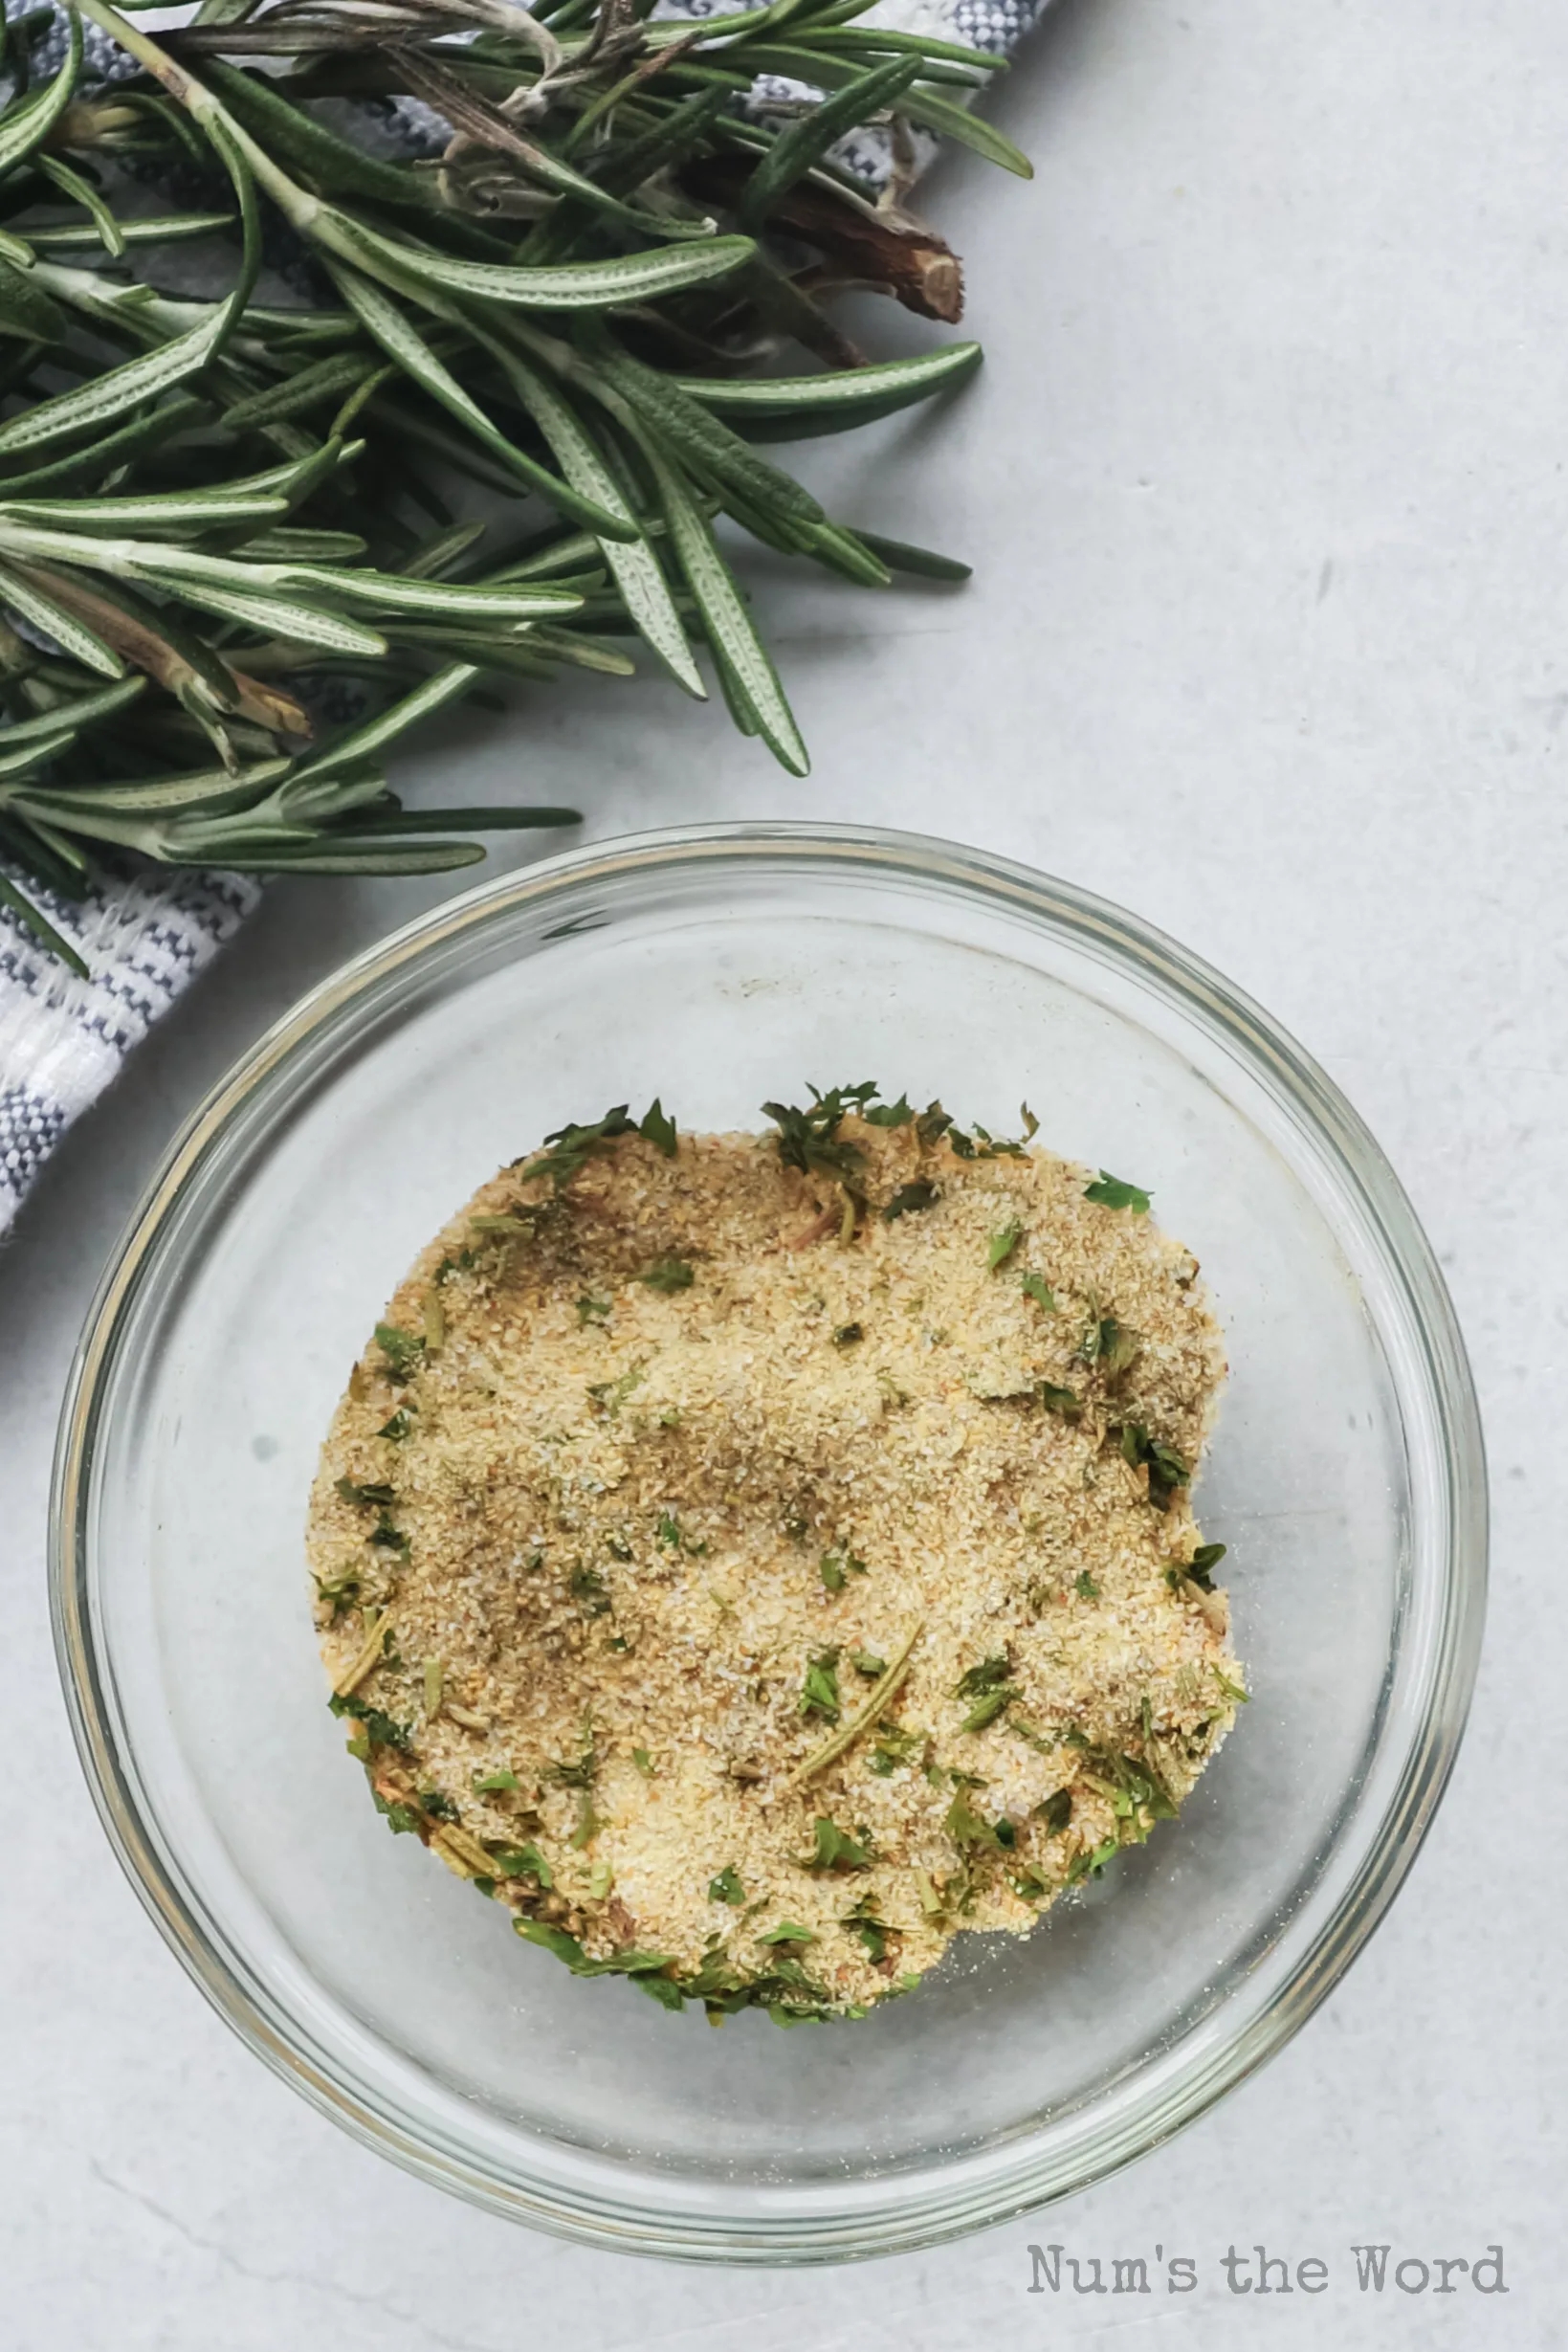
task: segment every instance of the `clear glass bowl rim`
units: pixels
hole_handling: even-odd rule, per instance
[[[1437,1261],[1403,1189],[1374,1138],[1334,1082],[1267,1013],[1207,964],[1137,917],[1066,881],[970,847],[881,828],[747,820],[649,831],[586,846],[492,879],[415,918],[316,985],[241,1056],[175,1134],[100,1277],[69,1376],[56,1443],[49,1528],[50,1600],[57,1661],[77,1753],[106,1835],[136,1894],[198,1987],[247,2046],[323,2113],[418,2177],[514,2219],[604,2249],[743,2266],[835,2261],[920,2249],[1001,2222],[1082,2189],[1164,2142],[1275,2054],[1334,1988],[1391,1904],[1430,1826],[1460,1746],[1479,1659],[1487,1583],[1487,1477],[1480,1418],[1462,1335]],[[1119,2097],[1063,2152],[1027,2136],[925,2175],[813,2193],[772,2214],[757,2201],[639,2204],[583,2167],[507,2175],[400,2118],[384,2092],[321,2065],[202,1916],[139,1800],[133,1761],[121,1750],[93,1618],[90,1515],[95,1450],[121,1325],[166,1225],[255,1088],[347,1006],[390,985],[416,986],[424,959],[514,908],[666,869],[770,861],[940,885],[1072,935],[1101,959],[1136,976],[1226,1043],[1336,1160],[1403,1287],[1442,1436],[1447,1530],[1425,1709],[1360,1862],[1309,1944],[1283,1967],[1255,1969],[1234,2030],[1185,2067],[1167,2068],[1149,2097]]]

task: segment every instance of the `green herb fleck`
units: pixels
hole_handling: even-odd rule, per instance
[[[599,1762],[590,1723],[585,1722],[585,1747],[578,1759],[570,1763],[563,1761],[547,1766],[546,1777],[555,1785],[584,1789],[591,1786],[597,1776]]]
[[[650,1752],[643,1746],[633,1746],[631,1753],[631,1757],[634,1767],[646,1780],[655,1777],[655,1769]]]
[[[842,1348],[853,1344],[864,1338],[863,1326],[857,1321],[844,1324],[836,1328],[831,1335],[834,1345]]]
[[[543,1891],[551,1890],[554,1882],[552,1869],[536,1844],[530,1842],[517,1848],[491,1849],[498,1875],[509,1878],[534,1877]]]
[[[894,1104],[869,1104],[862,1109],[862,1116],[868,1123],[883,1129],[896,1129],[912,1122],[916,1115],[903,1094]]]
[[[1001,1842],[997,1831],[974,1809],[966,1785],[961,1785],[956,1791],[944,1821],[946,1832],[961,1852],[997,1848]]]
[[[656,1526],[656,1540],[659,1543],[675,1548],[679,1547],[681,1541],[679,1525],[675,1518],[667,1511],[661,1514]]]
[[[1072,1809],[1071,1790],[1065,1787],[1056,1791],[1036,1809],[1036,1816],[1042,1823],[1048,1834],[1058,1835],[1070,1825]]]
[[[1043,1409],[1071,1423],[1075,1423],[1082,1419],[1083,1402],[1072,1389],[1043,1381],[1039,1385],[1039,1392]]]
[[[1106,1867],[1119,1853],[1120,1841],[1113,1836],[1105,1841],[1092,1852],[1085,1850],[1074,1856],[1069,1868],[1065,1882],[1070,1887],[1092,1875],[1098,1879]]]
[[[829,1817],[818,1816],[814,1823],[814,1852],[800,1866],[812,1871],[844,1870],[849,1871],[871,1868],[872,1860],[870,1834],[863,1827],[854,1838],[839,1829]]]
[[[1011,1671],[1010,1659],[1006,1652],[992,1656],[967,1669],[955,1687],[954,1696],[961,1698],[974,1699],[993,1692],[1007,1680]]]
[[[831,1721],[836,1721],[840,1714],[840,1699],[837,1678],[838,1649],[830,1649],[808,1662],[797,1706],[798,1714],[804,1718],[815,1713]]]
[[[584,1618],[590,1621],[610,1612],[613,1605],[601,1573],[594,1567],[579,1563],[572,1569],[569,1579],[570,1594],[578,1603]]]
[[[892,1197],[881,1212],[885,1222],[893,1222],[910,1213],[923,1211],[933,1206],[940,1197],[938,1187],[932,1182],[921,1180],[903,1185]]]
[[[987,1248],[987,1268],[991,1271],[997,1270],[1011,1257],[1023,1236],[1024,1229],[1021,1221],[1014,1219],[990,1236]]]
[[[335,1490],[342,1499],[352,1505],[385,1507],[393,1505],[396,1500],[395,1491],[387,1484],[358,1484],[344,1476],[335,1480]]]
[[[1085,1187],[1085,1198],[1114,1209],[1127,1209],[1139,1215],[1148,1213],[1151,1206],[1151,1196],[1148,1191],[1115,1177],[1102,1168],[1098,1180]]]
[[[817,1941],[814,1931],[786,1920],[759,1936],[757,1940],[761,1944],[777,1946],[788,1943],[804,1946]]]
[[[827,1590],[836,1594],[845,1588],[847,1574],[851,1573],[861,1575],[868,1573],[867,1564],[850,1550],[840,1553],[825,1552],[821,1557],[819,1571],[822,1583]]]
[[[772,1101],[762,1103],[763,1113],[779,1127],[778,1147],[782,1161],[807,1173],[827,1174],[841,1182],[856,1173],[864,1157],[853,1143],[839,1138],[838,1129],[847,1113],[862,1110],[877,1095],[875,1084],[868,1081],[853,1086],[832,1088],[825,1095],[811,1085],[812,1104],[807,1110]]]
[[[586,1395],[612,1419],[618,1418],[622,1408],[645,1377],[645,1365],[639,1364],[630,1367],[614,1381],[589,1384],[586,1388]]]
[[[1053,1294],[1042,1276],[1036,1272],[1030,1271],[1024,1274],[1021,1280],[1022,1291],[1048,1312],[1056,1312],[1056,1301]]]
[[[879,1656],[862,1650],[850,1652],[850,1662],[856,1672],[869,1678],[875,1679],[886,1672],[886,1662]]]
[[[1101,1596],[1101,1588],[1087,1568],[1080,1571],[1075,1581],[1074,1590],[1078,1598],[1089,1602],[1097,1601]]]
[[[624,1974],[639,1979],[668,1970],[673,1964],[668,1956],[629,1949],[611,1954],[603,1960],[588,1959],[579,1942],[565,1931],[540,1920],[515,1919],[514,1929],[521,1937],[553,1953],[578,1974],[587,1976]]]
[[[644,1139],[654,1144],[663,1156],[672,1159],[677,1157],[678,1147],[676,1123],[664,1113],[660,1099],[656,1097],[639,1124],[638,1132]]]
[[[405,1405],[399,1408],[375,1432],[376,1436],[394,1442],[401,1442],[407,1438],[412,1426],[412,1407]]]
[[[1131,1423],[1121,1426],[1119,1451],[1132,1468],[1147,1465],[1150,1500],[1160,1508],[1167,1508],[1176,1490],[1189,1485],[1192,1475],[1191,1465],[1176,1448],[1152,1437],[1146,1428],[1139,1424]]]
[[[982,1697],[960,1727],[964,1733],[977,1733],[990,1726],[1012,1703],[1020,1695],[1016,1687],[1009,1684],[1004,1684]]]
[[[743,1904],[746,1898],[742,1881],[734,1866],[726,1866],[710,1882],[707,1895],[710,1900],[737,1906]]]
[[[329,1710],[336,1716],[355,1719],[362,1725],[364,1738],[370,1745],[407,1751],[411,1742],[410,1727],[396,1721],[384,1712],[354,1695],[342,1695],[334,1693],[328,1699]]]
[[[576,1299],[576,1306],[580,1326],[607,1318],[612,1311],[612,1301],[585,1293]]]
[[[359,1575],[351,1570],[336,1577],[324,1578],[317,1574],[315,1579],[320,1601],[330,1606],[334,1623],[343,1610],[357,1603],[361,1597],[362,1581]]]
[[[388,1379],[400,1385],[410,1380],[418,1369],[425,1353],[426,1342],[423,1336],[407,1332],[388,1323],[377,1322],[373,1336],[386,1360]]]
[[[378,1812],[385,1816],[393,1834],[416,1832],[420,1830],[422,1817],[415,1807],[397,1801],[386,1799],[379,1790],[372,1788],[372,1800]]]
[[[425,1813],[432,1819],[452,1823],[460,1823],[461,1817],[459,1809],[454,1801],[443,1792],[434,1788],[419,1792],[418,1802]]]
[[[585,1786],[578,1795],[578,1817],[570,1841],[574,1850],[581,1851],[586,1848],[604,1826],[602,1818],[597,1815],[590,1787]]]
[[[871,1895],[857,1903],[844,1923],[849,1931],[862,1942],[872,1964],[879,1966],[886,1960],[889,1929],[877,1915],[876,1898]]]
[[[521,1787],[517,1774],[508,1768],[503,1768],[486,1775],[472,1775],[472,1784],[475,1793],[481,1794],[502,1791],[518,1792]]]
[[[903,1764],[920,1763],[928,1741],[924,1731],[900,1728],[884,1722],[875,1734],[870,1764],[872,1771],[879,1777],[889,1777]]]
[[[674,1256],[664,1256],[653,1263],[639,1278],[648,1287],[661,1294],[672,1295],[692,1288],[695,1278],[694,1268],[690,1262]]]
[[[1217,1665],[1210,1668],[1220,1688],[1226,1697],[1237,1703],[1248,1703],[1250,1695],[1225,1675]]]
[[[590,1124],[570,1124],[545,1137],[546,1151],[526,1162],[525,1174],[529,1180],[549,1176],[559,1193],[579,1174],[589,1159],[615,1140],[636,1131],[628,1115],[627,1104],[613,1107],[600,1120]]]
[[[1141,1342],[1137,1334],[1122,1324],[1113,1316],[1099,1319],[1092,1324],[1079,1351],[1081,1359],[1088,1364],[1099,1363],[1107,1379],[1115,1378],[1127,1368],[1139,1353]]]

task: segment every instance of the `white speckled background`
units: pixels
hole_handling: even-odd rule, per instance
[[[170,1126],[255,1031],[318,975],[420,900],[415,888],[281,889],[59,1153],[0,1260],[0,1574],[4,1578],[10,1851],[0,1947],[0,2344],[6,2352],[976,2352],[984,2347],[1520,2347],[1568,2344],[1560,2192],[1568,2153],[1561,1722],[1568,1586],[1559,1528],[1568,1272],[1554,1242],[1568,1166],[1562,809],[1568,550],[1568,15],[1548,0],[1061,0],[999,110],[1039,160],[1032,189],[951,165],[932,196],[965,253],[987,374],[953,414],[802,454],[852,518],[973,555],[982,573],[962,597],[875,600],[814,582],[766,591],[817,773],[793,787],[710,715],[652,687],[541,694],[521,727],[445,754],[458,798],[527,786],[582,805],[598,835],[691,814],[860,817],[960,835],[1068,874],[1191,940],[1288,1023],[1351,1093],[1402,1170],[1450,1275],[1488,1414],[1497,1503],[1493,1612],[1473,1726],[1438,1828],[1391,1918],[1340,1990],[1274,2067],[1177,2142],[1090,2197],[928,2257],[797,2276],[688,2273],[560,2247],[441,2199],[359,2149],[262,2072],[206,2010],[120,1880],[81,1788],[56,1689],[42,1587],[46,1472],[61,1379],[94,1276]],[[1029,2296],[1030,2240],[1084,2254],[1192,2253],[1203,2274],[1191,2297]],[[1347,2249],[1370,2238],[1431,2258],[1505,2247],[1507,2295],[1360,2295]],[[1232,2297],[1216,2257],[1256,2244],[1330,2265],[1323,2296]]]

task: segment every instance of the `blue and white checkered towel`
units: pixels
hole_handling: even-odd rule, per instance
[[[34,1177],[67,1126],[103,1092],[133,1047],[217,951],[256,900],[255,884],[234,876],[151,872],[110,877],[74,905],[28,886],[61,932],[77,944],[92,975],[80,980],[42,953],[15,918],[0,905],[0,1235],[7,1230]],[[1002,55],[1014,48],[1049,0],[880,0],[875,19]],[[100,31],[85,28],[88,73],[116,79],[136,69]],[[62,18],[33,50],[36,71],[54,71],[66,51]],[[678,9],[664,0],[659,12],[718,13],[731,0],[685,0]],[[857,149],[852,160],[858,169],[874,170],[875,159]],[[34,0],[7,0],[9,12],[19,13]],[[421,144],[412,119],[405,125],[412,144]]]

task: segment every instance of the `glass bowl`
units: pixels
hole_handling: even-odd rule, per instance
[[[1476,1410],[1459,1333],[1433,1255],[1393,1174],[1345,1099],[1286,1034],[1204,964],[1133,918],[1043,875],[940,842],[869,831],[742,824],[647,834],[550,860],[446,903],[347,965],[260,1041],[188,1124],[156,1178],[99,1292],[71,1380],[57,1458],[52,1565],[59,1657],[80,1753],[110,1838],[147,1907],[200,1987],[255,2051],[321,2109],[416,2173],[496,2209],[608,2248],[737,2263],[820,2260],[919,2247],[1075,2190],[1162,2141],[1283,2045],[1350,1964],[1408,1869],[1451,1766],[1470,1693],[1484,1607],[1486,1482]],[[1159,1219],[1198,1253],[1226,1332],[1232,1373],[1198,1500],[1207,1537],[1221,1541],[1251,1703],[1182,1815],[1022,1939],[964,1937],[918,1992],[862,2021],[782,2033],[764,2017],[674,2017],[620,1982],[576,1980],[409,1840],[387,1837],[324,1704],[300,1541],[316,1451],[349,1367],[404,1268],[477,1183],[555,1127],[659,1094],[685,1128],[760,1126],[762,1099],[868,1077],[1007,1133],[1027,1097],[1049,1147],[1151,1187]]]

